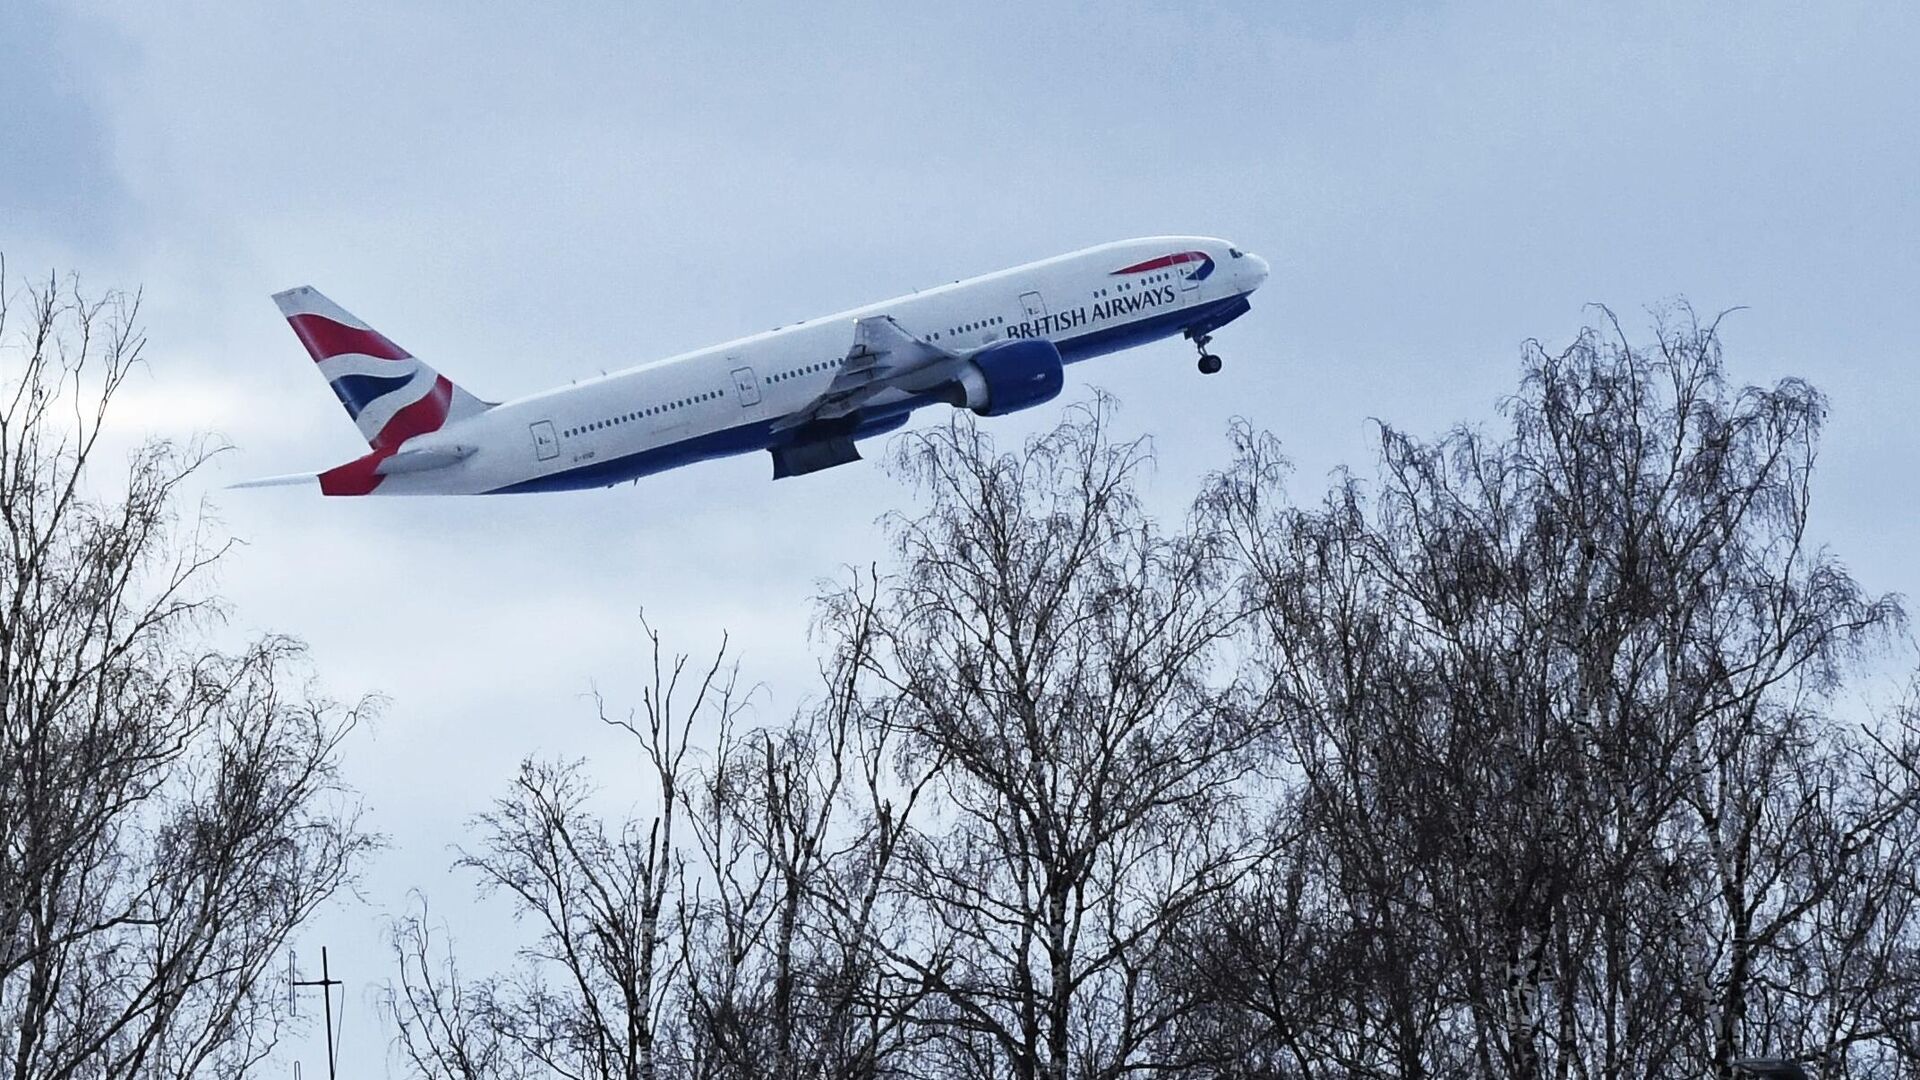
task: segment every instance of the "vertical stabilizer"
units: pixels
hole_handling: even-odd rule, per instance
[[[491,405],[478,399],[309,286],[274,294],[274,299],[322,375],[373,449],[392,451],[410,437],[441,429],[445,424],[485,411]]]

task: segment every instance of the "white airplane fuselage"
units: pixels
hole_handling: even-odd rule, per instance
[[[768,331],[490,406],[439,379],[457,397],[435,430],[388,429],[386,445],[363,423],[376,450],[353,477],[322,484],[330,494],[470,494],[551,491],[603,487],[700,460],[772,449],[778,469],[783,448],[829,428],[850,442],[897,428],[920,406],[943,403],[969,406],[987,415],[1009,410],[990,400],[974,358],[1008,342],[1048,341],[1066,364],[1179,334],[1199,339],[1248,310],[1247,298],[1268,276],[1266,262],[1219,239],[1186,236],[1138,239],[1103,245]],[[857,324],[884,319],[913,340],[918,362],[892,365],[836,417],[795,422],[846,385]],[[300,302],[282,299],[282,306],[357,421],[376,399],[352,403],[335,369],[380,374],[379,357],[324,355],[301,325]]]

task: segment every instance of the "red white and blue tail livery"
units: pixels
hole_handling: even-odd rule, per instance
[[[1248,298],[1269,276],[1266,261],[1219,240],[1201,237],[1156,237],[1109,244],[801,323],[499,404],[480,400],[309,286],[275,294],[276,302],[328,385],[369,444],[369,454],[328,470],[247,482],[241,486],[312,482],[331,495],[535,492],[601,487],[708,458],[765,450],[777,479],[859,460],[854,441],[898,428],[916,408],[941,403],[993,416],[1043,403],[1061,392],[1064,364],[1168,337],[1183,336],[1199,347],[1202,372],[1218,372],[1221,361],[1204,349],[1213,332],[1251,309]]]

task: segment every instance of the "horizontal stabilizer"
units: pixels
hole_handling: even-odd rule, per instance
[[[227,485],[229,489],[255,488],[293,485],[311,483],[318,479],[318,473],[307,472],[264,477],[246,480]]]
[[[397,452],[378,450],[340,466],[314,473],[299,473],[248,480],[229,485],[232,489],[304,484],[318,480],[324,495],[363,495],[373,493],[384,477],[396,474],[421,472],[451,466],[473,455],[479,448],[469,445],[431,446]]]

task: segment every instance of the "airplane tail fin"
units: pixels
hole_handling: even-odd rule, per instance
[[[392,452],[410,437],[441,429],[446,424],[484,411],[493,406],[465,391],[309,286],[274,294],[274,300],[372,449]]]

